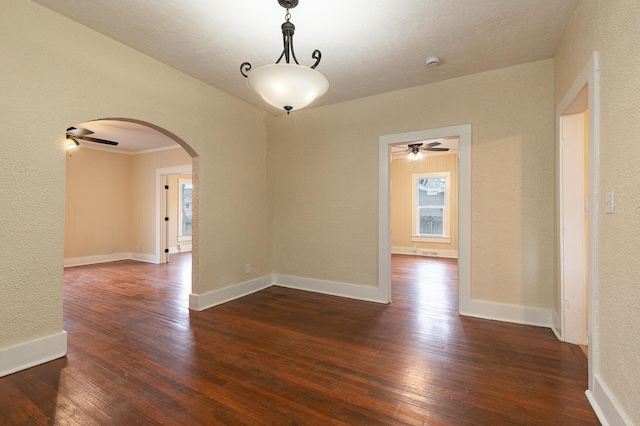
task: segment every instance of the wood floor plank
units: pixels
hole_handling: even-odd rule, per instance
[[[587,385],[587,360],[580,348],[558,341],[549,329],[462,317],[457,314],[457,265],[455,260],[393,255],[392,264],[393,303],[387,306],[284,288],[273,287],[202,312],[188,311],[191,254],[172,255],[170,264],[156,265],[126,261],[64,269],[64,327],[68,334],[68,356],[0,379],[0,424],[117,425],[139,424],[188,425],[277,425],[281,424],[356,425],[595,425],[599,424],[583,393]]]

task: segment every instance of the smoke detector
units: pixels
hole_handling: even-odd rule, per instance
[[[427,58],[426,62],[426,66],[428,67],[432,67],[437,66],[439,65],[441,61],[440,58],[433,56],[435,57],[431,57]]]

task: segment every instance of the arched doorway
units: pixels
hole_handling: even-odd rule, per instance
[[[167,130],[147,122],[126,118],[103,118],[71,125],[67,130],[67,135],[76,142],[78,149],[70,150],[67,159],[65,215],[65,239],[64,266],[74,266],[128,259],[157,264],[167,260],[164,254],[165,247],[159,244],[161,237],[160,202],[159,195],[163,194],[158,187],[158,177],[172,169],[191,174],[193,193],[191,203],[192,220],[190,241],[184,241],[180,248],[188,247],[194,260],[198,257],[198,191],[197,154],[186,142]],[[190,290],[194,288],[197,275],[192,266]],[[172,216],[174,220],[178,220],[177,210]],[[197,261],[191,261],[191,265],[197,265]]]

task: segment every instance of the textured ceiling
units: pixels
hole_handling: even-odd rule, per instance
[[[398,1],[366,0],[300,0],[300,4],[291,11],[291,21],[297,26],[294,40],[296,55],[301,64],[312,65],[311,53],[315,48],[322,51],[322,60],[317,69],[331,82],[329,92],[309,107],[334,103],[552,57],[578,0],[410,0]],[[273,113],[278,113],[249,90],[239,69],[241,63],[247,61],[255,67],[275,62],[282,50],[281,26],[286,11],[274,0],[33,0],[47,7],[232,95]],[[426,67],[425,61],[428,56],[440,56],[444,62],[438,67]]]
[[[75,124],[74,127],[87,129],[93,132],[90,136],[96,138],[118,142],[118,146],[112,146],[80,139],[79,142],[81,147],[132,154],[174,148],[179,146],[174,140],[152,128],[144,125],[133,122],[117,120],[96,120],[83,123]]]

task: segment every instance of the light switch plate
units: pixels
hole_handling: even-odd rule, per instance
[[[615,195],[613,191],[609,192],[605,192],[605,213],[614,213],[615,211]]]

